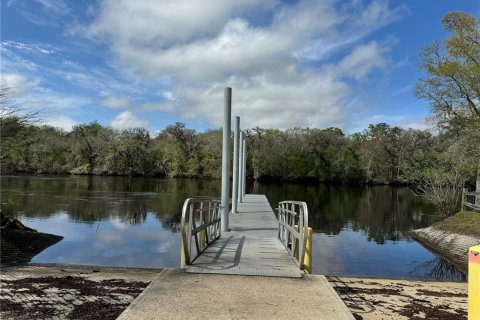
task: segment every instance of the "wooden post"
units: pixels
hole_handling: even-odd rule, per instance
[[[461,206],[461,211],[464,211],[465,209],[465,202],[466,198],[467,188],[463,188],[462,191]]]

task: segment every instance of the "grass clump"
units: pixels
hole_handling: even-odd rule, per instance
[[[454,215],[436,223],[434,226],[439,229],[450,232],[455,233],[467,235],[476,237],[480,237],[480,212],[466,211],[462,211],[464,212],[459,212]]]

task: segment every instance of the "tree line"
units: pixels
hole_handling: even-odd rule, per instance
[[[154,137],[144,128],[136,128],[120,131],[94,123],[75,125],[70,133],[54,127],[22,123],[10,118],[2,118],[0,123],[2,127],[1,158],[2,172],[107,175],[117,175],[220,178],[221,171],[222,129],[198,132],[182,123],[176,123],[167,127]],[[413,173],[423,161],[426,167],[429,162],[448,153],[456,161],[467,156],[469,146],[468,141],[459,141],[459,137],[446,134],[432,135],[429,131],[402,128],[381,123],[370,126],[362,132],[347,135],[338,128],[296,128],[285,130],[256,128],[245,130],[248,151],[247,170],[249,177],[258,180],[272,180],[353,183],[407,183],[416,177]]]

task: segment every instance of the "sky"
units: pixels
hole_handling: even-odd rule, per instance
[[[76,124],[95,121],[121,130],[133,127],[143,127],[154,133],[178,121],[199,131],[221,127],[223,115],[223,91],[226,86],[232,87],[232,116],[240,116],[242,128],[338,127],[348,133],[361,131],[371,123],[382,123],[425,130],[430,125],[424,120],[429,113],[428,103],[413,97],[413,86],[424,73],[419,68],[419,52],[423,46],[448,37],[440,21],[449,11],[463,11],[480,18],[480,0],[413,0],[409,1],[329,0],[316,1],[238,0],[209,1],[195,0],[152,1],[148,0],[75,0],[3,0],[1,4],[1,85],[12,88],[14,102],[27,111],[40,111],[44,123],[69,131]]]

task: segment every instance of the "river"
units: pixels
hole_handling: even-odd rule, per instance
[[[16,216],[26,225],[39,231],[64,236],[63,240],[34,257],[30,262],[142,267],[179,267],[181,238],[178,231],[183,201],[190,196],[220,196],[220,180],[69,176],[1,176],[1,207],[3,212]],[[379,186],[346,186],[319,184],[311,185],[280,183],[251,183],[247,184],[247,193],[266,194],[272,206],[283,200],[300,200],[308,202],[310,225],[314,229],[313,248],[313,271],[317,274],[374,278],[460,280],[462,275],[446,262],[438,258],[412,239],[408,234],[409,230],[427,226],[435,219],[434,210],[424,199],[417,197],[406,187]]]

